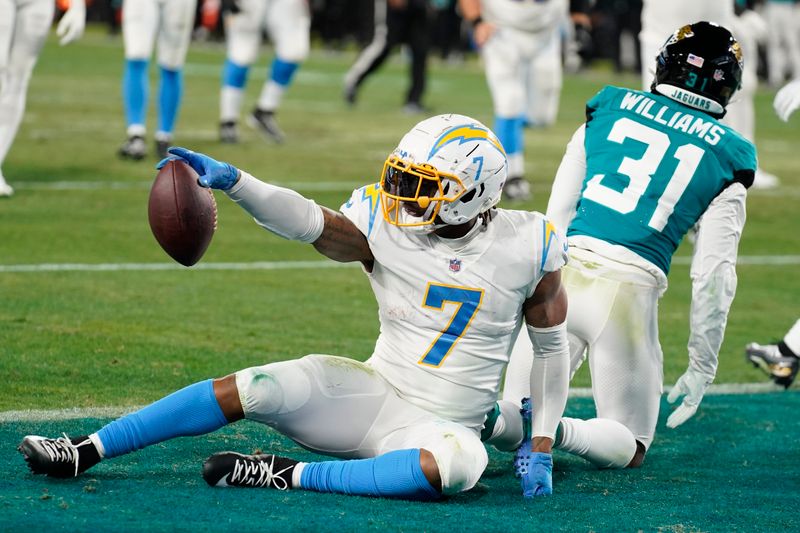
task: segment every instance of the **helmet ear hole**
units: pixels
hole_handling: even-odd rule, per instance
[[[476,195],[477,189],[473,189],[463,196],[460,199],[462,203],[467,203],[471,201],[475,196]]]
[[[481,183],[479,192],[478,192],[477,196],[480,198],[483,194],[485,190],[485,185],[482,183]]]

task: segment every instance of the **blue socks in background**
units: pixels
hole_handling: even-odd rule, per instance
[[[127,126],[138,125],[144,126],[146,117],[149,93],[148,68],[149,64],[148,60],[128,59],[125,63],[123,79],[123,99]],[[174,130],[175,124],[179,109],[183,90],[183,78],[182,69],[172,70],[160,66],[159,104],[158,117],[158,131],[171,134]]]
[[[523,147],[523,137],[524,117],[510,118],[504,118],[497,116],[495,118],[495,126],[494,130],[497,136],[504,148],[507,154],[511,155],[522,151]]]
[[[162,65],[160,72],[158,131],[171,134],[174,130],[175,121],[179,110],[183,88],[183,76],[182,69],[176,70],[165,69]]]
[[[298,63],[285,62],[277,58],[272,61],[270,79],[280,85],[284,87],[288,86],[291,82],[294,75],[299,65]]]
[[[149,89],[148,78],[148,60],[140,60],[128,59],[125,63],[123,78],[123,97],[127,126],[136,125],[144,125],[146,113]]]
[[[222,80],[223,86],[227,86],[242,89],[245,87],[250,67],[238,65],[227,59],[223,68],[223,73]]]

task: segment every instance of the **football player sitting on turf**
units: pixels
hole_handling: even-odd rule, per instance
[[[523,441],[517,454],[525,491],[529,496],[552,492],[552,443],[567,397],[569,357],[565,320],[566,300],[559,273],[567,258],[564,243],[548,220],[539,213],[496,209],[507,174],[507,158],[496,136],[478,121],[459,115],[442,115],[418,123],[385,161],[380,182],[356,189],[339,213],[322,207],[291,190],[269,185],[230,165],[182,148],[170,148],[171,156],[185,160],[198,172],[201,185],[220,189],[253,216],[260,226],[285,238],[313,244],[320,253],[338,262],[361,261],[379,304],[380,332],[373,354],[366,363],[329,355],[316,355],[245,369],[223,378],[196,383],[109,424],[91,435],[72,438],[25,437],[19,448],[34,472],[57,477],[75,477],[94,464],[174,437],[207,433],[244,418],[267,424],[311,450],[348,460],[306,463],[272,455],[215,454],[203,465],[206,482],[216,486],[291,488],[374,496],[430,499],[472,489],[489,461],[480,437],[487,415],[497,399],[501,377],[522,322],[536,349],[529,384],[533,402],[532,440]],[[515,447],[520,443],[520,430],[507,440]]]
[[[555,445],[607,467],[595,458],[597,451],[618,447],[619,455],[629,457],[621,466],[640,466],[654,437],[662,389],[662,353],[658,337],[658,299],[665,290],[672,256],[686,232],[699,223],[691,269],[692,287],[688,368],[667,396],[670,403],[684,395],[683,403],[668,417],[667,426],[674,429],[693,416],[717,371],[718,355],[737,282],[735,268],[738,244],[745,221],[746,190],[752,183],[757,164],[754,146],[719,120],[741,82],[742,58],[738,43],[726,29],[706,21],[683,26],[668,39],[658,56],[651,93],[606,86],[587,105],[587,121],[574,134],[555,178],[547,212],[555,223],[567,228],[571,261],[562,274],[569,297],[568,329],[573,373],[588,354],[598,420],[563,419]],[[515,399],[527,393],[516,374],[531,363],[521,346],[512,356],[504,397]],[[607,440],[599,421],[609,419],[623,423],[636,440]]]

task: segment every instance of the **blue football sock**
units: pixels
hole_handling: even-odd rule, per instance
[[[288,86],[291,82],[294,75],[299,65],[298,63],[290,63],[277,58],[272,61],[270,79],[280,85],[284,87]]]
[[[175,437],[199,435],[215,431],[228,423],[216,399],[213,388],[213,380],[209,380],[193,384],[147,406],[138,411],[125,416],[106,425],[97,433],[104,448],[104,457],[113,457],[134,451]]]
[[[222,85],[241,89],[245,87],[249,71],[249,67],[235,64],[230,60],[226,60],[223,68]]]
[[[507,154],[511,155],[522,151],[523,147],[523,135],[524,117],[506,118],[495,116],[495,126],[494,130],[497,136],[504,148]]]
[[[149,89],[147,76],[148,66],[148,60],[142,60],[128,59],[125,63],[123,79],[123,97],[127,126],[135,125],[144,125],[146,112]]]
[[[159,131],[172,134],[180,105],[183,86],[183,79],[182,70],[173,70],[167,69],[162,66],[160,69],[159,106]]]
[[[429,500],[437,499],[442,495],[427,481],[420,464],[420,449],[410,449],[391,452],[370,459],[317,462],[306,464],[301,474],[300,488],[322,492],[328,492],[377,497]]]

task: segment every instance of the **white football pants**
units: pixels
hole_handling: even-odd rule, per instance
[[[588,354],[597,417],[618,421],[630,429],[636,439],[649,448],[655,432],[663,381],[663,357],[658,337],[657,305],[661,290],[655,278],[644,270],[612,261],[587,251],[570,248],[570,262],[562,270],[562,282],[568,295],[569,305],[567,320],[573,375]],[[529,370],[532,363],[532,348],[527,335],[519,335],[506,374],[503,399],[519,402],[520,397],[529,396]]]
[[[526,32],[507,27],[499,27],[484,45],[482,51],[488,85],[492,96],[495,115],[504,118],[515,118],[524,116],[535,126],[548,126],[554,122],[557,114],[562,83],[561,50],[561,41],[558,27],[549,28],[538,33]]]
[[[468,490],[476,484],[488,462],[487,453],[476,432],[454,422],[448,421],[405,400],[369,365],[351,359],[327,355],[309,355],[300,359],[275,363],[236,372],[236,382],[246,419],[266,424],[308,449],[319,453],[347,459],[368,458],[403,449],[425,449],[432,453],[438,465],[445,495]]]
[[[310,45],[310,16],[306,0],[240,0],[240,13],[230,14],[226,17],[227,58],[238,66],[250,66],[255,62],[262,39],[262,30],[266,29],[275,48],[275,54],[282,61],[292,63],[300,63],[308,57]]]
[[[53,0],[0,0],[0,169],[17,133],[25,108],[27,87],[36,62],[53,20],[54,4]]]
[[[782,85],[788,69],[791,78],[800,78],[800,39],[798,23],[798,10],[795,4],[783,2],[774,2],[768,0],[763,11],[769,27],[767,38],[767,46],[769,70],[769,82],[774,88]]]
[[[197,0],[125,0],[123,4],[122,23],[125,58],[136,60],[150,60],[157,39],[158,47],[158,64],[169,70],[178,70],[184,65],[193,27]]]

